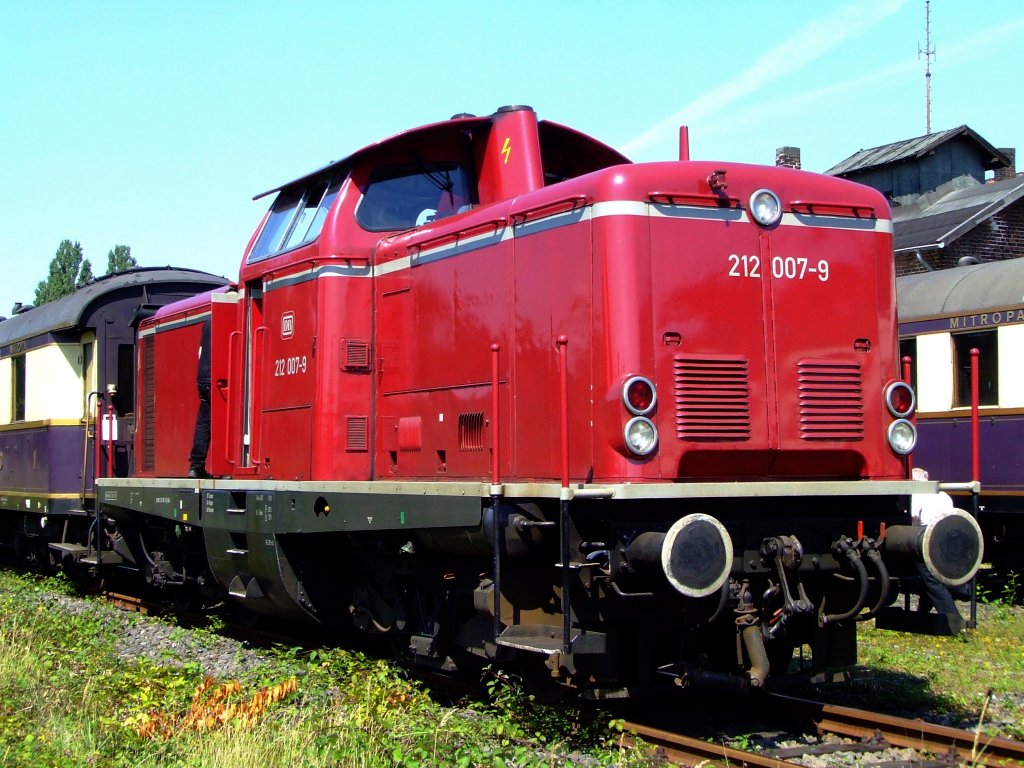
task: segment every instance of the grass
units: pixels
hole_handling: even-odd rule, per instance
[[[211,768],[352,766],[358,768],[385,766],[572,766],[573,760],[564,755],[586,753],[605,765],[641,765],[640,753],[617,748],[610,721],[593,719],[567,708],[551,709],[534,704],[512,678],[496,673],[489,678],[490,702],[457,709],[439,705],[418,685],[387,663],[339,650],[304,652],[282,648],[243,681],[208,681],[198,666],[168,667],[141,660],[127,664],[113,655],[117,622],[110,621],[108,607],[77,614],[51,607],[47,597],[61,582],[39,582],[5,573],[0,575],[0,764],[14,768],[44,766],[149,767],[181,765]]]
[[[172,668],[141,659],[128,663],[113,656],[119,624],[106,606],[76,614],[52,606],[52,591],[66,588],[58,581],[40,582],[2,572],[0,576],[0,765],[16,768],[91,766],[99,768],[177,766],[212,768],[319,766],[573,766],[573,755],[585,755],[603,765],[646,765],[640,752],[618,748],[616,722],[569,707],[547,708],[532,701],[511,676],[493,671],[487,679],[489,701],[456,708],[442,706],[391,664],[341,650],[279,649],[240,681],[206,680],[197,663]],[[959,727],[973,727],[985,713],[985,732],[1024,739],[1024,609],[986,594],[979,627],[955,637],[927,637],[876,630],[870,623],[859,626],[860,660],[853,683],[821,687],[811,692],[822,699],[894,712],[925,711]]]
[[[858,627],[859,659],[852,683],[822,686],[818,692],[824,699],[901,715],[910,712],[928,711],[937,721],[957,727],[972,729],[981,724],[983,732],[1024,741],[1024,608],[1013,604],[1018,580],[1012,579],[1000,595],[980,593],[978,628],[966,630],[953,637],[916,635],[875,629],[871,621]]]

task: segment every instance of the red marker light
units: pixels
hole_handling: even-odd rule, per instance
[[[652,383],[644,377],[636,376],[629,379],[625,384],[623,390],[623,400],[626,407],[630,412],[636,415],[647,415],[653,408],[656,401],[656,394]]]
[[[916,405],[916,399],[912,388],[904,382],[893,382],[887,388],[885,393],[887,406],[890,411],[894,416],[902,418],[908,416],[913,413]]]

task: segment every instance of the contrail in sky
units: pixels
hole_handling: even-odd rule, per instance
[[[825,105],[830,102],[840,106],[843,101],[852,99],[856,93],[905,80],[913,73],[923,71],[922,62],[911,54],[892,63],[845,80],[832,82],[825,86],[812,90],[806,90],[783,99],[774,98],[770,101],[744,108],[740,114],[706,116],[701,130],[712,134],[715,130],[735,129],[742,125],[756,126],[766,124],[780,114],[795,113],[808,109],[813,105]],[[940,72],[947,72],[966,62],[992,55],[1004,44],[1010,45],[1024,34],[1024,17],[998,23],[992,28],[983,30],[970,37],[944,45]],[[967,120],[966,114],[960,122]]]
[[[623,144],[619,149],[627,156],[645,148],[660,138],[676,131],[682,119],[691,124],[704,120],[743,96],[804,67],[837,47],[849,39],[856,37],[900,10],[907,0],[864,0],[846,5],[819,19],[812,20],[781,43],[767,52],[730,80],[695,100],[641,134]]]

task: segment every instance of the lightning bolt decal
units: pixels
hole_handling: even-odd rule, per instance
[[[509,160],[509,157],[511,149],[511,142],[510,137],[506,137],[502,148],[501,153],[504,157],[504,163],[507,164]]]

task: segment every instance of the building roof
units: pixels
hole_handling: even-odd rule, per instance
[[[949,315],[970,314],[1024,304],[1024,259],[1007,259],[1007,260],[939,270],[903,276],[896,279],[899,321],[905,322]]]
[[[973,141],[978,147],[981,153],[989,156],[988,161],[981,164],[989,170],[999,168],[1010,164],[1010,159],[965,124],[958,127],[877,147],[861,150],[824,172],[829,175],[844,176],[848,174],[882,166],[923,158],[942,144],[955,138],[963,136]]]
[[[923,195],[911,204],[893,208],[894,249],[897,253],[922,249],[944,248],[999,212],[1024,197],[1024,175],[998,182],[979,185],[968,177],[953,180],[933,192]]]
[[[195,286],[195,290],[202,288],[213,288],[227,283],[227,279],[194,269],[163,267],[137,267],[126,271],[96,278],[69,295],[20,313],[0,322],[0,347],[45,333],[52,333],[77,327],[89,308],[97,301],[117,290],[139,286],[173,283]]]

